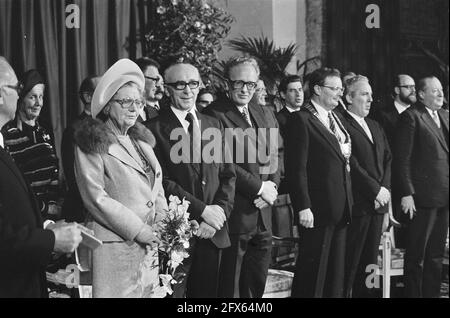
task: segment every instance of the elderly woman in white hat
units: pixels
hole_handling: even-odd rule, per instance
[[[155,234],[156,220],[160,220],[167,209],[167,202],[164,195],[161,168],[153,152],[154,138],[150,131],[136,121],[140,110],[145,105],[142,95],[145,81],[143,73],[135,63],[127,59],[122,59],[117,62],[104,74],[94,92],[92,102],[92,118],[87,118],[75,129],[75,174],[82,198],[88,213],[87,225],[104,244],[92,251],[92,273],[93,297],[151,297],[151,285],[159,285],[156,247],[158,240]]]

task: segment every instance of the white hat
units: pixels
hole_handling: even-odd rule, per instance
[[[120,59],[105,72],[97,85],[92,98],[91,109],[92,117],[96,118],[97,116],[118,90],[125,84],[129,82],[135,83],[139,86],[140,90],[144,90],[145,84],[145,80],[144,75],[136,63],[128,59]]]

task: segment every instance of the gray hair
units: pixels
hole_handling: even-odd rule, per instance
[[[229,79],[230,71],[232,68],[242,64],[246,65],[250,65],[253,66],[256,72],[258,77],[260,76],[260,69],[258,63],[254,58],[241,56],[239,57],[234,57],[229,60],[226,64],[224,71],[225,77]]]
[[[353,97],[356,90],[356,84],[360,83],[361,82],[369,83],[369,79],[365,76],[361,75],[355,75],[355,76],[350,78],[346,80],[345,85],[346,92],[345,95],[350,95]]]

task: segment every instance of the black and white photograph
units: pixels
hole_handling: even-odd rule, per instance
[[[0,0],[0,299],[23,298],[69,299],[98,298],[160,298],[155,304],[171,313],[194,313],[202,315],[243,312],[278,313],[284,305],[301,304],[293,298],[442,298],[449,298],[449,0]]]

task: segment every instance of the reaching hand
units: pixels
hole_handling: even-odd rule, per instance
[[[72,253],[78,246],[81,241],[82,241],[81,232],[76,223],[68,223],[62,222],[60,223],[56,223],[51,226],[50,230],[54,232],[55,238],[54,252],[59,253]]]
[[[313,228],[314,226],[314,217],[312,212],[310,208],[302,210],[299,212],[299,216],[300,224],[306,228]]]
[[[204,221],[217,230],[220,230],[226,220],[226,216],[223,210],[219,206],[215,205],[209,205],[205,207],[201,216],[202,217]]]
[[[413,198],[412,195],[410,195],[401,198],[401,205],[402,211],[406,214],[410,213],[409,214],[410,219],[413,219],[414,216],[416,211],[415,203]]]
[[[264,181],[262,187],[262,191],[261,196],[269,205],[273,205],[273,204],[277,198],[278,194],[275,183],[271,181]]]

